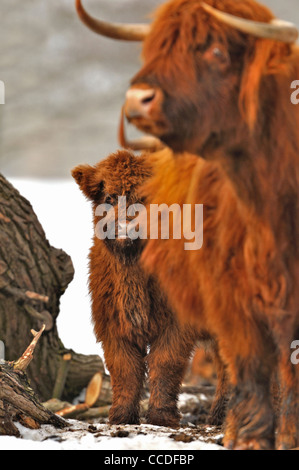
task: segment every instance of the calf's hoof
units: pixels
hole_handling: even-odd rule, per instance
[[[112,407],[109,414],[109,424],[114,425],[128,424],[133,425],[139,425],[140,423],[140,418],[139,413],[135,410],[129,410],[124,407]]]
[[[179,427],[180,423],[180,416],[177,410],[171,410],[155,409],[151,408],[148,413],[146,419],[147,424],[149,424],[157,426],[173,428],[175,429]]]

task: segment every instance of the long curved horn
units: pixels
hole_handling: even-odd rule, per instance
[[[146,24],[125,24],[104,22],[89,15],[82,5],[81,0],[76,0],[76,7],[78,15],[83,23],[89,28],[96,33],[113,39],[123,40],[130,41],[143,41],[149,32],[150,30],[150,25]]]
[[[139,139],[129,140],[127,138],[125,128],[125,119],[124,106],[121,112],[121,118],[119,127],[118,138],[120,144],[123,148],[132,150],[137,151],[149,151],[154,152],[165,148],[164,144],[157,138],[149,135],[140,137]]]
[[[212,15],[224,23],[237,29],[245,33],[251,34],[257,37],[279,41],[287,43],[293,43],[298,39],[299,33],[297,28],[294,24],[282,20],[274,19],[269,23],[266,23],[249,20],[232,15],[218,10],[203,2],[202,5],[205,10]]]

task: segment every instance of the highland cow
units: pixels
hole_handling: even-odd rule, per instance
[[[299,325],[297,284],[299,277],[298,166],[299,144],[298,139],[299,109],[290,102],[290,85],[299,75],[299,49],[292,45],[298,35],[297,29],[289,23],[277,21],[268,9],[251,0],[238,1],[228,0],[172,0],[160,8],[153,24],[139,28],[139,39],[144,39],[144,66],[135,78],[127,95],[126,112],[129,119],[140,129],[153,134],[177,152],[186,150],[220,164],[207,164],[185,179],[181,178],[183,162],[176,176],[166,167],[164,184],[149,186],[150,201],[161,198],[169,188],[174,195],[173,180],[177,183],[178,195],[185,184],[186,201],[207,204],[206,243],[201,253],[186,254],[178,241],[161,244],[151,240],[142,256],[146,265],[159,274],[162,284],[181,317],[203,327],[217,337],[222,360],[227,365],[233,390],[227,421],[225,444],[233,448],[270,448],[274,441],[274,417],[270,399],[270,378],[277,362],[279,366],[282,392],[282,409],[277,441],[277,448],[294,448],[298,439],[298,371],[290,361],[290,344],[298,336]],[[98,22],[93,28],[103,35],[103,25]],[[194,308],[198,301],[205,304],[203,309]],[[182,278],[188,288],[182,292]],[[181,298],[186,300],[183,309]],[[123,33],[118,29],[119,39]],[[90,18],[85,22],[90,26]]]
[[[269,391],[273,365],[278,363],[282,396],[280,425],[278,429],[277,448],[284,449],[297,446],[299,436],[299,370],[290,362],[290,346],[298,334],[299,324],[299,217],[299,108],[291,102],[290,86],[299,74],[299,48],[292,44],[299,35],[294,25],[276,21],[270,11],[253,1],[210,0],[205,3],[197,1],[174,0],[161,7],[144,44],[144,66],[133,81],[133,86],[127,95],[126,112],[129,119],[140,129],[153,134],[177,152],[183,150],[195,153],[209,161],[218,161],[231,183],[239,214],[244,217],[246,229],[244,240],[233,248],[222,238],[223,254],[218,259],[218,264],[238,261],[231,299],[226,298],[226,274],[220,283],[219,309],[216,304],[207,328],[218,340],[221,358],[227,365],[234,390],[227,419],[226,445],[238,448],[268,448],[274,445],[274,420]],[[195,188],[194,179],[188,183],[193,187],[194,201],[203,202],[202,179]],[[153,256],[149,245],[147,256]]]
[[[299,72],[299,48],[290,44],[298,35],[293,25],[274,25],[273,16],[267,9],[250,0],[242,2],[220,1],[207,2],[208,7],[197,1],[188,2],[181,0],[170,2],[161,8],[144,45],[145,65],[133,81],[133,87],[127,94],[126,112],[129,118],[138,128],[154,134],[176,151],[188,150],[208,160],[218,161],[224,170],[224,178],[229,178],[238,203],[239,213],[245,217],[246,237],[239,246],[230,247],[223,238],[223,258],[219,258],[218,265],[243,257],[243,262],[238,264],[231,299],[226,299],[226,274],[220,284],[219,309],[215,304],[208,330],[218,338],[221,357],[227,365],[234,390],[227,419],[226,445],[238,448],[270,448],[274,440],[274,420],[269,391],[273,365],[278,359],[282,397],[280,426],[278,430],[277,447],[282,449],[294,447],[298,442],[298,409],[299,373],[290,360],[290,345],[297,335],[299,322],[298,299],[299,245],[298,192],[299,146],[298,136],[299,110],[290,101],[290,85]],[[198,188],[189,180],[196,202],[203,202],[204,195],[200,196],[202,180],[198,181]],[[149,245],[146,257],[154,257]],[[247,22],[238,21],[238,17],[247,18]],[[256,26],[251,20],[262,23]]]
[[[113,391],[113,403],[110,413],[110,424],[139,424],[139,407],[146,372],[148,367],[151,395],[146,422],[157,425],[175,427],[179,422],[177,400],[182,380],[197,339],[212,341],[207,334],[197,334],[193,327],[180,325],[176,316],[171,309],[155,278],[146,274],[140,266],[139,260],[143,245],[142,240],[120,236],[118,222],[120,215],[115,209],[119,196],[126,196],[128,206],[140,203],[139,187],[152,173],[146,156],[136,157],[129,152],[123,150],[94,166],[80,165],[73,170],[72,175],[87,198],[92,201],[94,213],[101,204],[110,204],[116,229],[115,239],[101,239],[95,234],[90,254],[90,289],[92,300],[92,316],[97,340],[102,343],[107,366],[111,376]],[[212,408],[212,421],[217,423],[223,418],[226,390],[223,386],[224,369],[220,363],[218,369],[222,389],[217,391],[216,400]],[[98,218],[95,214],[94,220],[95,230],[98,223]],[[127,224],[132,220],[128,217]]]

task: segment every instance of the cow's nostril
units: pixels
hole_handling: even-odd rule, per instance
[[[155,97],[155,92],[150,96],[148,96],[142,99],[142,104],[147,104],[153,101]]]
[[[127,93],[126,96],[125,113],[128,119],[138,118],[142,117],[147,118],[151,110],[151,106],[154,102],[156,97],[156,90],[152,89],[131,88]]]

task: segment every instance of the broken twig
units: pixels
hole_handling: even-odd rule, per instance
[[[31,329],[31,333],[33,334],[34,338],[29,346],[23,354],[17,361],[13,363],[13,366],[14,370],[23,371],[25,371],[32,360],[33,358],[33,354],[37,344],[44,331],[46,326],[44,324],[42,328],[38,333]]]

